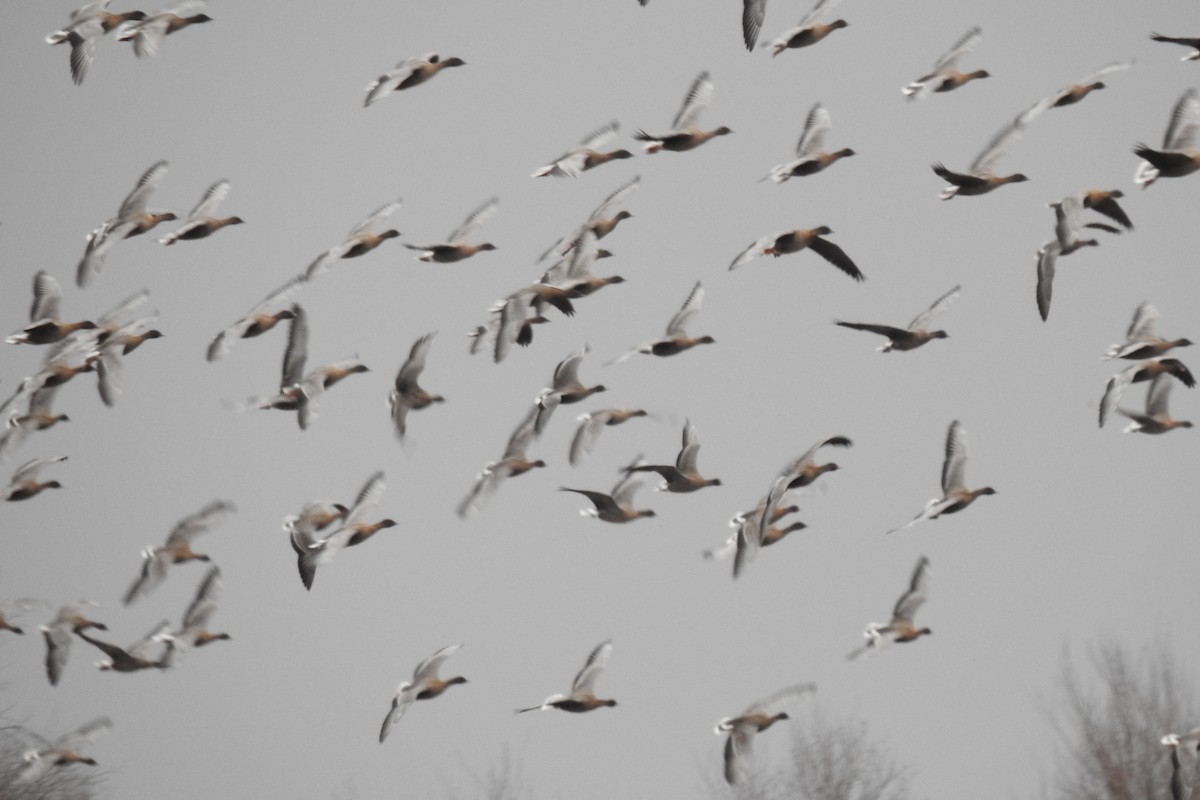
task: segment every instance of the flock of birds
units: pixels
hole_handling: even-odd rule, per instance
[[[38,371],[24,378],[0,408],[7,425],[0,442],[4,459],[68,416],[52,409],[60,388],[83,373],[93,373],[105,405],[118,403],[125,360],[144,343],[161,336],[144,289],[90,320],[63,314],[63,290],[50,271],[35,273],[29,324],[7,338],[8,344],[45,346],[47,354]],[[278,391],[236,404],[240,410],[269,409],[295,412],[301,430],[314,424],[323,395],[347,377],[369,370],[356,356],[308,368],[308,318],[297,297],[343,261],[367,255],[401,233],[381,226],[402,204],[395,199],[378,208],[294,276],[213,337],[205,355],[209,363],[223,359],[240,340],[261,337],[280,325],[288,328]],[[560,237],[538,260],[548,265],[541,277],[497,301],[469,338],[470,353],[488,350],[497,364],[533,341],[535,328],[551,321],[550,312],[572,316],[583,299],[625,279],[594,274],[595,263],[613,254],[599,244],[632,214],[621,207],[640,186],[636,177],[609,194],[579,226]],[[126,672],[173,668],[183,652],[231,637],[208,630],[220,590],[220,569],[210,566],[176,628],[166,619],[127,648],[98,639],[88,630],[107,630],[84,603],[64,605],[42,628],[48,681],[58,684],[76,638],[104,653],[99,669]],[[1130,419],[1127,431],[1158,435],[1193,423],[1171,417],[1167,403],[1174,380],[1192,389],[1196,382],[1184,363],[1166,353],[1191,342],[1156,335],[1157,309],[1145,302],[1138,307],[1123,343],[1113,345],[1105,357],[1135,362],[1110,379],[1098,407],[1101,427],[1115,412]],[[504,482],[547,464],[527,455],[560,405],[580,403],[607,387],[580,380],[590,349],[585,345],[560,362],[534,402],[523,410],[500,458],[485,465],[456,511],[463,517],[475,516]],[[109,1],[93,3],[73,12],[68,25],[45,38],[50,45],[70,44],[70,77],[81,85],[106,33],[131,42],[138,58],[155,55],[167,36],[209,20],[201,0],[190,0],[155,13],[109,11]],[[384,472],[371,474],[351,505],[315,499],[284,521],[303,587],[311,590],[318,568],[396,522],[372,517],[385,489]],[[705,556],[731,559],[734,579],[766,548],[806,525],[780,522],[797,510],[788,493],[810,486],[838,464],[817,462],[821,449],[851,447],[851,439],[837,434],[816,443],[779,472],[754,507],[732,518],[733,536]],[[1054,204],[1054,237],[1037,251],[1036,305],[1043,320],[1048,317],[1057,260],[1100,242],[1082,237],[1083,227],[1115,234],[1134,230],[1117,190],[1083,189]],[[1005,123],[963,173],[935,163],[932,170],[947,183],[941,199],[982,195],[1027,177],[996,173],[997,161],[1043,112],[1079,102],[1133,62],[1113,63],[1029,106]],[[656,515],[633,504],[644,473],[657,473],[662,491],[688,494],[722,482],[699,472],[697,427],[689,420],[683,424],[681,447],[672,463],[649,463],[640,455],[625,466],[611,491],[561,487],[590,501],[583,513],[613,524]],[[169,171],[165,159],[148,167],[110,218],[90,232],[74,275],[80,290],[95,283],[113,247],[179,218],[173,212],[151,208],[151,199]],[[1200,97],[1193,88],[1182,95],[1171,112],[1161,149],[1138,144],[1135,183],[1143,187],[1200,170],[1195,138],[1200,122]],[[726,736],[723,773],[730,784],[743,783],[751,773],[753,737],[789,716],[783,707],[817,690],[808,681],[780,689],[717,723],[716,732]],[[143,551],[141,569],[122,599],[126,605],[141,601],[164,581],[173,565],[211,558],[192,549],[192,541],[235,510],[232,502],[218,499],[177,522],[163,545]],[[634,133],[646,154],[690,151],[733,132],[728,127],[700,128],[700,116],[712,103],[715,82],[702,71],[689,87],[668,131]],[[768,254],[775,258],[808,250],[859,283],[866,276],[825,225],[768,233],[738,253],[727,266],[731,271]],[[870,623],[851,659],[932,633],[913,620],[927,596],[930,560],[920,557],[888,623]],[[969,488],[965,478],[966,433],[957,419],[946,434],[940,496],[898,530],[968,508],[978,497],[997,493],[992,487]],[[824,171],[856,151],[824,149],[832,125],[829,111],[820,102],[811,107],[793,160],[774,166],[763,179],[779,183]],[[396,375],[389,399],[395,436],[404,441],[412,414],[445,400],[421,386],[420,379],[435,339],[433,331],[417,338]],[[640,356],[671,357],[716,340],[710,335],[693,336],[705,289],[696,281],[660,336],[607,363]],[[441,678],[438,671],[461,644],[433,652],[397,689],[378,736],[382,743],[413,702],[437,697],[466,677]],[[958,69],[983,35],[973,27],[923,75],[901,89],[909,101],[962,88],[990,73]],[[614,120],[532,173],[534,177],[576,177],[606,164],[635,157],[629,149],[603,150],[619,136]],[[949,334],[930,325],[962,292],[956,285],[904,327],[837,320],[836,325],[886,337],[882,352],[908,352]],[[423,262],[455,263],[497,248],[471,239],[499,207],[493,196],[474,209],[443,241],[405,245]],[[26,752],[22,781],[35,781],[48,767],[94,763],[80,749],[112,726],[101,717]],[[555,694],[519,712],[554,709],[579,713],[617,704],[596,695],[594,686],[614,650],[610,639],[593,648],[566,694]],[[365,107],[468,62],[432,53],[403,60],[366,86]],[[158,240],[164,245],[204,239],[244,220],[217,215],[232,186],[224,179],[213,182],[181,224]],[[817,44],[849,22],[826,17],[838,0],[821,0],[800,23],[767,44],[774,55]],[[568,452],[573,466],[589,456],[601,431],[650,414],[643,408],[593,408],[581,416]],[[18,467],[3,495],[6,501],[28,500],[61,484],[39,477],[67,456],[38,457]],[[1172,750],[1174,798],[1190,797],[1191,773],[1180,767],[1180,745],[1200,743],[1200,731],[1163,739]],[[747,50],[755,49],[767,1],[744,0],[743,33]],[[45,604],[22,598],[0,606],[0,629],[23,633],[11,620]],[[1149,384],[1144,413],[1119,406],[1125,390],[1141,381]],[[1200,39],[1154,35],[1152,39],[1194,48],[1184,60],[1200,59]],[[1090,210],[1115,223],[1084,220]]]

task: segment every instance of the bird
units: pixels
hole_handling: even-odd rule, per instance
[[[569,712],[576,713],[591,711],[600,707],[615,707],[618,703],[613,699],[600,699],[594,693],[593,686],[598,676],[605,666],[612,651],[612,639],[598,644],[588,656],[583,667],[575,677],[569,694],[557,694],[547,697],[541,704],[526,708],[518,709],[516,713],[538,710],[558,709]]]
[[[101,269],[108,251],[118,239],[127,238],[147,232],[162,222],[176,220],[176,215],[169,211],[148,211],[145,206],[149,198],[165,176],[168,169],[168,161],[160,160],[145,171],[122,203],[116,216],[101,224],[88,235],[85,252],[76,268],[76,284],[82,288],[88,286],[94,277]]]
[[[1138,142],[1133,152],[1144,160],[1138,165],[1133,182],[1145,189],[1161,177],[1182,177],[1200,169],[1200,150],[1195,147],[1196,132],[1200,125],[1200,95],[1194,87],[1182,93],[1173,108],[1167,129],[1164,135],[1162,148],[1158,151]]]
[[[389,402],[396,435],[402,441],[406,432],[406,418],[409,411],[423,409],[436,402],[443,402],[445,398],[439,395],[429,393],[419,385],[418,379],[425,366],[426,358],[436,332],[431,332],[421,337],[413,344],[408,357],[400,368],[389,396]]]
[[[56,279],[45,270],[40,270],[34,275],[33,288],[34,299],[30,312],[30,324],[20,331],[6,338],[8,344],[52,344],[60,341],[76,331],[97,329],[97,324],[89,319],[65,324],[60,318],[61,289]]]
[[[540,435],[544,430],[553,411],[561,404],[572,404],[583,400],[595,393],[606,391],[606,386],[599,384],[587,388],[578,378],[578,367],[589,349],[586,345],[563,360],[556,366],[550,386],[543,389],[535,400],[537,411],[534,428],[536,433]]]
[[[1093,91],[1100,89],[1107,88],[1105,83],[1099,79],[1105,76],[1132,67],[1133,61],[1127,62],[1115,62],[1108,64],[1079,81],[1061,89],[1046,99],[1047,108],[1063,107],[1077,103]]]
[[[212,17],[202,13],[183,15],[204,8],[206,4],[203,0],[184,0],[140,20],[127,22],[118,31],[118,41],[131,41],[135,55],[139,58],[155,56],[159,45],[164,37],[191,25],[212,21]]]
[[[827,151],[823,149],[824,137],[831,127],[831,116],[823,104],[818,102],[811,108],[795,151],[796,160],[774,166],[769,174],[760,180],[769,179],[777,183],[782,183],[793,177],[801,177],[811,175],[823,170],[842,158],[857,155],[853,149],[843,148],[836,151]]]
[[[618,120],[614,120],[588,134],[577,147],[567,151],[549,163],[532,172],[532,177],[577,177],[583,172],[599,166],[610,161],[630,158],[634,155],[624,148],[603,153],[598,149],[606,146],[614,140],[619,130]]]
[[[753,52],[765,17],[765,9],[767,0],[743,0],[742,28],[744,41],[747,51]]]
[[[297,275],[278,288],[274,290],[253,307],[248,313],[214,337],[206,352],[206,359],[210,362],[217,361],[227,355],[235,341],[240,338],[253,338],[261,335],[272,329],[282,321],[293,319],[296,307],[278,308],[282,303],[304,286],[305,281],[303,275]]]
[[[664,337],[636,348],[607,363],[611,364],[623,361],[635,354],[640,353],[663,357],[674,355],[688,350],[697,345],[715,343],[715,339],[711,336],[692,337],[687,334],[686,327],[699,312],[704,295],[702,284],[698,281],[691,290],[680,310],[674,314],[667,326]]]
[[[1116,411],[1132,420],[1123,432],[1130,433],[1163,434],[1177,428],[1192,428],[1193,422],[1172,418],[1169,413],[1168,406],[1169,395],[1172,385],[1170,374],[1162,373],[1154,377],[1148,390],[1145,413],[1136,413],[1118,407]]]
[[[38,481],[38,474],[48,465],[67,460],[67,455],[47,458],[39,458],[31,460],[17,468],[4,492],[4,501],[17,501],[30,499],[46,489],[63,487],[58,480]]]
[[[29,398],[26,412],[22,414],[16,409],[11,410],[4,425],[7,429],[0,437],[0,459],[5,458],[25,440],[31,432],[45,430],[60,422],[70,420],[67,414],[53,412],[51,408],[58,387],[44,387],[28,393]]]
[[[454,644],[442,648],[416,666],[411,680],[400,683],[392,700],[390,709],[382,724],[378,740],[382,744],[393,728],[400,720],[414,701],[436,698],[444,693],[450,686],[467,683],[467,679],[459,675],[445,680],[438,677],[438,670],[448,657],[461,648],[462,644]]]
[[[1112,219],[1127,230],[1132,230],[1134,226],[1130,219],[1116,201],[1124,196],[1120,190],[1087,189],[1081,192],[1085,209],[1091,209]]]
[[[881,352],[904,351],[914,350],[932,340],[948,338],[949,334],[944,330],[932,330],[928,327],[934,316],[945,310],[961,294],[961,286],[956,286],[939,298],[927,309],[916,316],[905,329],[884,325],[861,323],[854,323],[834,320],[836,325],[856,330],[865,331],[885,336],[890,341],[876,349]]]
[[[208,630],[209,619],[216,610],[221,584],[219,566],[212,564],[202,579],[191,602],[183,615],[181,627],[177,630],[159,634],[156,639],[167,643],[167,651],[162,658],[168,666],[173,665],[173,660],[188,648],[192,647],[199,648],[216,641],[231,640],[230,634],[224,632],[214,633]]]
[[[159,547],[148,547],[142,552],[143,561],[140,573],[123,597],[123,604],[129,605],[139,598],[148,595],[165,579],[168,567],[173,564],[179,564],[194,560],[210,562],[211,558],[207,555],[193,551],[191,545],[195,537],[206,532],[217,522],[236,510],[230,501],[216,500],[209,503],[199,510],[179,520],[172,529],[163,545]]]
[[[594,275],[591,269],[596,259],[610,255],[609,251],[599,248],[597,243],[598,237],[592,225],[586,224],[577,232],[567,253],[544,273],[538,284],[548,284],[560,290],[570,298],[576,298],[588,296],[611,284],[621,283],[625,280],[620,274],[601,277]]]
[[[495,337],[493,349],[493,361],[498,364],[507,357],[513,343],[525,347],[533,342],[533,325],[549,322],[542,312],[546,306],[554,306],[569,317],[576,312],[570,298],[576,293],[563,288],[544,283],[535,283],[517,290],[496,304],[493,310],[499,315],[495,325]],[[478,344],[483,335],[481,331],[474,341]]]
[[[959,88],[972,80],[992,77],[988,71],[982,69],[969,72],[961,72],[957,67],[958,61],[965,55],[973,50],[982,39],[982,31],[978,25],[968,31],[957,41],[949,51],[939,58],[931,72],[904,86],[901,91],[909,100],[922,99],[932,92],[947,92]]]
[[[425,245],[415,245],[404,242],[404,247],[421,252],[417,259],[424,262],[453,263],[470,257],[481,251],[491,251],[496,249],[494,244],[487,242],[476,245],[467,243],[466,239],[488,219],[493,215],[498,208],[499,201],[498,197],[492,197],[476,209],[453,231],[449,235],[445,243]]]
[[[866,643],[860,648],[848,654],[847,659],[853,660],[889,643],[902,643],[914,641],[923,635],[931,634],[932,630],[927,627],[917,628],[913,621],[916,612],[926,599],[928,587],[929,559],[921,555],[912,574],[909,588],[899,599],[894,608],[891,621],[886,625],[874,622],[869,624],[864,632]]]
[[[608,408],[597,411],[584,413],[576,419],[580,423],[572,439],[569,452],[569,462],[573,467],[580,462],[585,454],[589,454],[600,431],[605,427],[619,425],[633,418],[647,416],[648,412],[643,409]]]
[[[581,510],[581,515],[594,517],[606,522],[615,523],[626,523],[640,518],[657,516],[653,509],[638,510],[633,507],[632,500],[634,493],[642,486],[641,481],[634,479],[629,472],[618,481],[609,494],[588,490],[560,487],[559,491],[573,492],[587,497],[592,503],[594,507]]]
[[[728,734],[724,749],[724,775],[728,784],[733,785],[746,781],[750,771],[752,755],[752,746],[755,735],[768,729],[776,722],[791,719],[785,711],[771,713],[771,709],[778,707],[786,702],[814,692],[817,688],[815,683],[800,683],[779,690],[753,703],[735,717],[725,717],[718,722],[714,730],[717,735]]]
[[[438,74],[443,69],[465,65],[465,61],[458,57],[443,58],[436,53],[428,53],[421,56],[409,58],[400,62],[393,68],[370,83],[365,89],[367,93],[364,103],[364,107],[370,106],[391,92],[408,89],[426,82]]]
[[[838,19],[828,23],[818,21],[824,12],[832,10],[840,0],[818,0],[815,6],[800,22],[796,27],[790,28],[769,44],[772,48],[772,56],[777,56],[786,49],[810,46],[822,40],[835,30],[846,27],[850,24],[845,19]]]
[[[631,212],[624,210],[614,211],[640,184],[640,176],[636,176],[612,192],[593,210],[582,227],[586,228],[592,232],[597,240],[603,238],[613,232],[622,221],[633,216]],[[537,260],[540,263],[553,255],[560,258],[566,256],[579,242],[580,232],[576,229],[566,236],[562,237],[553,245],[542,253]]]
[[[88,618],[84,613],[84,609],[95,604],[87,601],[61,606],[54,619],[47,625],[39,626],[47,647],[45,663],[48,678],[51,685],[56,686],[60,680],[67,661],[73,639],[72,634],[90,628],[101,630],[108,630],[105,624]]]
[[[95,639],[80,631],[75,631],[78,637],[100,649],[108,658],[95,664],[100,671],[134,672],[149,669],[170,669],[170,648],[164,646],[156,658],[151,658],[150,653],[153,647],[162,643],[162,635],[169,631],[170,625],[168,620],[162,620],[147,634],[127,648],[122,648],[116,645]]]
[[[39,601],[28,598],[21,598],[0,603],[0,630],[6,630],[18,635],[23,635],[25,630],[13,624],[13,620],[18,616],[41,606]]]
[[[127,22],[143,20],[147,14],[137,10],[119,13],[108,11],[109,1],[91,2],[72,12],[69,25],[46,36],[45,42],[52,45],[67,43],[71,44],[70,67],[73,82],[77,85],[82,84],[92,63],[97,43],[103,35]]]
[[[672,124],[671,132],[661,135],[652,135],[640,130],[634,133],[634,139],[645,142],[644,149],[649,153],[654,153],[664,150],[680,152],[693,149],[715,137],[729,134],[733,131],[725,125],[707,132],[702,130],[696,126],[700,113],[711,104],[714,90],[714,85],[707,71],[703,71],[695,79],[685,97],[682,105]]]
[[[1169,375],[1175,377],[1188,388],[1194,388],[1196,384],[1194,377],[1182,362],[1173,358],[1158,358],[1130,366],[1112,377],[1108,382],[1099,407],[1099,426],[1103,427],[1107,420],[1116,409],[1125,390],[1133,383],[1149,381],[1160,375]]]
[[[1096,228],[1119,234],[1119,229],[1104,223],[1093,222],[1084,224],[1082,218],[1084,192],[1079,192],[1050,205],[1056,213],[1055,240],[1043,244],[1037,253],[1037,273],[1036,300],[1040,316],[1044,322],[1048,317],[1056,268],[1057,258],[1071,254],[1086,246],[1098,246],[1100,242],[1096,238],[1084,239],[1079,234],[1083,227]]]
[[[1157,42],[1179,44],[1188,47],[1193,48],[1193,51],[1182,57],[1180,61],[1196,60],[1200,60],[1200,37],[1174,37],[1153,33],[1149,38]]]
[[[965,486],[966,442],[965,430],[959,420],[954,420],[948,430],[945,446],[945,458],[943,466],[941,483],[944,497],[931,499],[926,505],[925,509],[906,525],[887,531],[890,533],[907,528],[924,519],[936,519],[942,515],[958,512],[970,505],[979,496],[996,494],[995,490],[989,486],[971,490]]]
[[[1176,347],[1189,346],[1193,344],[1189,339],[1183,338],[1168,340],[1154,335],[1154,323],[1160,316],[1158,309],[1148,302],[1142,302],[1137,308],[1127,332],[1125,342],[1111,345],[1104,355],[1105,360],[1116,358],[1135,360],[1150,358],[1164,354]]]
[[[40,746],[23,753],[24,766],[15,778],[15,783],[29,783],[42,776],[47,768],[68,766],[72,764],[97,765],[95,759],[81,755],[78,750],[111,730],[112,724],[108,718],[103,716],[94,719],[63,735],[51,742],[35,734],[31,734],[39,741]]]
[[[179,240],[193,240],[207,237],[225,227],[244,223],[243,219],[237,216],[233,216],[222,218],[213,216],[217,207],[227,196],[231,186],[229,180],[219,180],[208,188],[200,201],[190,213],[184,225],[160,238],[159,243],[170,246]]]
[[[682,446],[674,465],[659,465],[639,464],[623,468],[627,472],[657,472],[663,479],[658,490],[682,493],[693,492],[708,486],[720,486],[722,481],[718,478],[705,479],[697,470],[697,461],[700,444],[694,425],[689,419],[685,422],[682,438]]]
[[[535,423],[540,409],[533,405],[510,436],[504,453],[499,461],[488,463],[478,475],[470,492],[458,506],[457,512],[460,517],[466,518],[478,512],[486,498],[495,492],[503,480],[523,474],[531,469],[546,467],[543,459],[531,460],[526,457],[526,450],[535,433]]]
[[[397,229],[386,229],[378,233],[371,232],[371,227],[385,219],[401,207],[401,200],[396,200],[385,204],[377,209],[370,215],[353,227],[343,242],[318,256],[306,269],[304,275],[306,281],[312,280],[328,271],[330,264],[339,259],[359,257],[371,251],[387,240],[402,235]]]
[[[774,524],[786,516],[800,510],[796,505],[774,507],[769,514],[765,513],[768,499],[765,495],[754,509],[735,515],[729,522],[734,531],[720,547],[707,549],[702,553],[706,559],[733,558],[733,579],[737,579],[741,573],[755,558],[760,549],[775,544],[793,532],[807,528],[805,523],[798,520],[783,526]],[[762,527],[765,518],[767,527]]]
[[[1044,108],[1044,100],[1021,113],[999,130],[974,160],[965,174],[949,170],[940,162],[934,164],[932,170],[950,184],[941,191],[939,198],[948,201],[956,196],[975,196],[987,193],[1006,184],[1027,181],[1028,177],[1021,173],[1015,173],[1005,176],[997,175],[994,171],[995,164],[1005,153],[1009,145]]]
[[[799,229],[777,232],[759,239],[743,251],[731,262],[729,269],[734,270],[761,255],[771,255],[777,258],[782,255],[797,252],[808,248],[857,281],[865,281],[865,276],[850,257],[837,245],[824,238],[833,233],[832,229],[823,225],[812,229]]]
[[[298,570],[306,589],[311,590],[317,567],[331,562],[342,549],[360,544],[370,538],[380,530],[396,526],[396,522],[389,518],[367,523],[363,517],[378,505],[386,488],[385,473],[381,470],[372,474],[360,490],[354,503],[343,516],[340,524],[334,532],[325,537],[317,538],[315,525],[294,523],[284,527],[289,530],[291,544],[298,557]]]
[[[359,359],[349,359],[330,363],[305,373],[308,333],[307,315],[299,305],[293,303],[292,310],[293,314],[289,322],[289,337],[284,356],[279,394],[269,397],[252,398],[249,404],[261,409],[274,409],[296,411],[300,430],[306,430],[317,416],[317,400],[322,393],[350,375],[370,371]]]

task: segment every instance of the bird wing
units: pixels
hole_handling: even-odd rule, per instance
[[[900,621],[911,623],[920,605],[925,601],[927,595],[929,568],[929,558],[922,556],[918,561],[911,578],[910,587],[900,598],[897,602],[893,612],[893,624]]]
[[[796,155],[800,158],[804,158],[822,150],[825,135],[831,127],[831,116],[822,103],[818,102],[812,108],[807,117],[804,129],[796,147]]]
[[[499,201],[498,197],[491,197],[468,215],[464,221],[449,235],[447,242],[453,244],[461,243],[497,211]]]
[[[164,177],[168,168],[168,161],[160,160],[150,167],[139,179],[135,187],[123,201],[118,212],[118,218],[125,218],[143,211],[149,197]]]
[[[593,691],[593,686],[596,679],[605,666],[612,650],[612,639],[600,643],[594,648],[587,658],[583,667],[575,677],[572,684],[572,693],[575,694]]]
[[[1200,127],[1200,96],[1195,88],[1191,88],[1180,97],[1173,109],[1168,127],[1164,137],[1164,150],[1180,150],[1193,147],[1197,128]]]
[[[931,320],[938,314],[945,310],[952,302],[958,298],[961,292],[961,285],[954,287],[935,301],[929,308],[918,315],[911,321],[908,327],[910,331],[926,328]]]
[[[707,71],[703,71],[696,78],[689,89],[680,110],[672,123],[673,131],[680,131],[695,127],[699,114],[711,103],[714,87]]]
[[[401,200],[397,199],[381,206],[370,215],[354,226],[349,232],[348,237],[354,237],[367,230],[373,225],[390,215],[400,208],[401,204]]]
[[[934,74],[949,69],[954,68],[961,57],[975,48],[981,40],[982,36],[981,28],[977,26],[967,31],[946,53],[937,60],[934,67]]]
[[[223,179],[216,182],[209,187],[189,215],[190,221],[202,220],[213,215],[219,205],[229,193],[232,184],[227,180]]]
[[[699,280],[690,292],[681,308],[671,319],[666,329],[666,337],[681,336],[686,336],[686,325],[699,311],[704,295],[704,291]]]
[[[282,391],[298,384],[303,378],[307,354],[308,334],[307,318],[303,308],[298,305],[293,306],[294,315],[290,322],[288,340],[283,359],[282,374],[280,385]]]

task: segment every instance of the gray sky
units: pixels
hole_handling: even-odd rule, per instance
[[[103,407],[88,375],[61,389],[55,406],[73,421],[32,437],[5,469],[37,456],[68,455],[52,472],[67,488],[3,508],[0,597],[97,600],[111,640],[126,645],[165,616],[177,622],[205,570],[182,564],[150,598],[121,607],[144,546],[160,544],[176,520],[221,497],[240,511],[196,543],[223,568],[224,592],[214,624],[234,639],[196,652],[168,674],[100,674],[90,647],[78,641],[59,687],[47,685],[36,627],[54,612],[31,612],[25,638],[0,637],[0,670],[11,711],[48,736],[107,713],[115,729],[93,747],[112,796],[245,796],[247,789],[300,798],[467,795],[507,748],[539,798],[684,797],[721,774],[715,720],[790,682],[814,680],[825,713],[858,716],[915,771],[913,789],[925,797],[1028,797],[1051,762],[1052,732],[1042,713],[1063,652],[1109,636],[1137,645],[1160,636],[1190,665],[1200,662],[1200,644],[1179,613],[1195,604],[1197,434],[1123,436],[1121,419],[1098,431],[1095,410],[1108,378],[1124,365],[1099,361],[1143,299],[1160,307],[1162,335],[1199,337],[1195,210],[1200,178],[1164,179],[1143,193],[1132,185],[1136,141],[1158,146],[1176,98],[1200,79],[1183,48],[1149,42],[1148,33],[1195,35],[1191,3],[1062,2],[871,4],[848,0],[836,10],[851,24],[815,47],[771,56],[742,48],[738,2],[574,3],[445,1],[435,4],[357,2],[351,14],[313,3],[211,3],[213,22],[168,37],[156,58],[137,61],[124,43],[102,40],[84,86],[71,84],[65,51],[41,40],[67,20],[71,3],[9,4],[1,26],[0,241],[5,282],[0,314],[12,331],[25,325],[33,272],[47,268],[62,283],[64,317],[94,316],[145,286],[166,336],[129,357],[118,406]],[[335,268],[297,295],[309,316],[311,365],[357,355],[373,369],[334,388],[307,433],[280,412],[233,413],[225,405],[276,388],[285,332],[239,343],[221,363],[203,361],[208,340],[387,200],[405,200],[390,222],[412,243],[437,240],[491,194],[502,204],[478,236],[500,248],[455,265],[421,265],[397,241]],[[634,174],[643,178],[597,272],[627,278],[538,329],[533,346],[499,365],[468,355],[466,334],[496,300],[538,276],[537,255]],[[159,158],[171,169],[150,204],[185,214],[215,179],[233,181],[222,210],[248,224],[165,249],[150,235],[117,244],[91,288],[72,284],[86,233],[114,213],[138,176]],[[833,433],[852,437],[854,448],[827,453],[843,467],[797,499],[809,528],[765,552],[740,580],[699,554],[728,536],[727,517],[756,503],[784,462]],[[614,117],[630,150],[633,130],[665,131],[699,71],[710,70],[716,94],[700,125],[736,131],[693,152],[640,155],[568,180],[529,178],[532,171]],[[462,522],[453,511],[563,357],[589,343],[580,377],[610,391],[557,414],[530,454],[550,467],[507,482],[477,518]],[[281,520],[314,498],[347,502],[375,469],[388,473],[381,513],[401,523],[320,570],[312,593],[302,590]],[[690,495],[639,494],[659,516],[619,528],[577,515],[586,502],[555,487],[606,489],[637,452],[660,464],[674,458],[685,417],[699,430],[701,470],[725,485]],[[1054,234],[1049,202],[1086,187],[1121,188],[1136,230],[1061,261],[1049,322],[1034,307],[1035,251]],[[998,165],[1030,182],[942,203],[932,161],[963,170],[1002,124],[1038,99],[1110,62],[1138,59],[1080,105],[1045,112]],[[917,618],[937,635],[857,663],[844,661],[868,620],[885,620],[920,554],[932,559],[931,595]],[[968,482],[999,490],[963,513],[885,537],[938,492],[945,429],[956,418],[968,431]],[[748,243],[773,231],[824,224],[868,277],[859,285],[809,252],[726,268]],[[409,443],[397,445],[385,405],[392,378],[415,338],[439,330],[422,383],[449,402],[409,417]],[[826,144],[859,152],[824,173],[778,185],[755,182],[792,153],[808,110],[819,99],[834,118]],[[471,682],[412,708],[382,747],[375,738],[397,683],[438,647],[462,642],[443,672]],[[912,353],[877,354],[882,338],[834,327],[833,318],[902,325],[956,283],[963,295],[938,321],[951,337]],[[566,688],[592,646],[611,636],[614,654],[596,689],[621,705],[587,715],[511,713]],[[913,104],[899,92],[974,24],[985,38],[961,66],[989,69],[993,78]],[[658,335],[697,279],[707,294],[692,331],[718,343],[675,357],[600,364]],[[399,60],[433,50],[469,63],[363,110],[363,86]],[[658,414],[605,432],[585,465],[566,464],[577,412],[638,404]],[[39,348],[0,349],[0,389],[6,394],[41,364]],[[771,0],[760,42],[795,24],[809,6]],[[760,740],[759,765],[778,762],[787,738],[775,731]],[[1176,389],[1172,410],[1195,418],[1196,395]]]

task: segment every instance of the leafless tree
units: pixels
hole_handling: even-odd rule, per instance
[[[1084,677],[1069,653],[1065,653],[1055,695],[1045,705],[1060,744],[1045,796],[1057,800],[1172,800],[1170,751],[1160,742],[1165,733],[1186,732],[1200,725],[1200,705],[1192,680],[1169,649],[1161,642],[1133,651],[1123,644],[1108,642],[1089,648],[1087,660],[1091,679]],[[1194,765],[1194,759],[1184,761]]]

